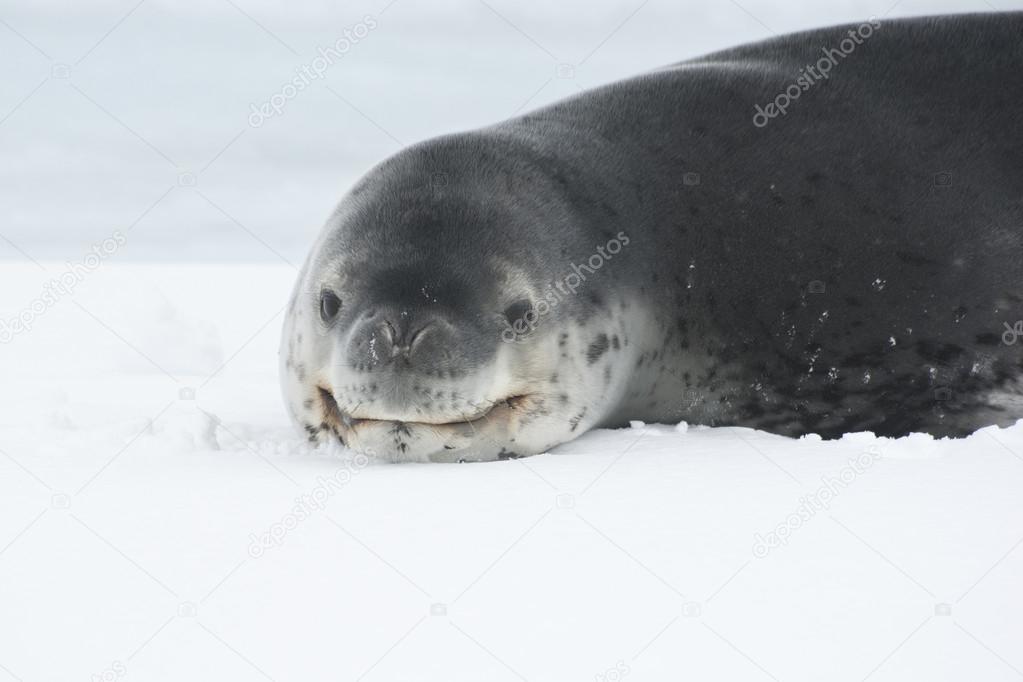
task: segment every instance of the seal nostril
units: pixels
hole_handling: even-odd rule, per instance
[[[394,345],[397,338],[397,333],[393,325],[388,321],[384,321],[382,329],[384,331],[386,338],[386,342],[391,345]]]
[[[415,349],[417,343],[421,341],[427,331],[428,331],[433,327],[433,323],[427,323],[414,332],[409,338],[407,346],[409,352]]]
[[[508,323],[513,326],[520,320],[524,323],[529,323],[528,317],[533,311],[533,305],[529,298],[524,298],[516,301],[507,307],[503,313]]]

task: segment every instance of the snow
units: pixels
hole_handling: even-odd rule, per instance
[[[0,350],[0,679],[455,680],[679,679],[882,680],[1018,679],[1023,668],[1023,495],[1023,424],[950,442],[917,435],[893,441],[861,432],[830,443],[815,437],[792,440],[744,429],[635,423],[625,430],[593,432],[533,459],[476,465],[394,465],[371,461],[337,447],[310,448],[286,420],[276,382],[276,351],[282,311],[295,271],[276,265],[128,265],[110,260],[92,271]],[[8,321],[68,267],[63,263],[5,265],[0,272],[0,310]]]

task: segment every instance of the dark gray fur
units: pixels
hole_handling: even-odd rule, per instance
[[[424,370],[462,372],[487,362],[498,348],[502,311],[522,300],[499,263],[510,258],[536,282],[555,281],[622,230],[632,241],[579,292],[560,303],[549,324],[568,325],[618,315],[615,296],[626,295],[650,307],[659,340],[632,363],[627,399],[602,422],[614,426],[631,419],[749,426],[792,436],[812,432],[831,437],[863,429],[890,436],[916,431],[958,436],[988,424],[1008,424],[1023,416],[1019,392],[1023,345],[1003,343],[1004,324],[1023,319],[1023,12],[887,21],[765,128],[754,125],[755,106],[773,101],[824,48],[835,48],[856,25],[822,29],[732,49],[598,89],[494,126],[415,145],[380,165],[355,187],[329,222],[333,232],[310,261],[318,268],[343,259],[345,300],[337,325],[377,324],[366,310],[405,310],[445,319],[448,331],[434,339],[429,359],[405,372],[418,385],[441,381]],[[596,374],[621,358],[631,339],[608,327],[582,343]],[[368,366],[365,338],[354,335],[349,361]],[[444,296],[436,307],[419,294],[422,284]],[[563,395],[555,374],[548,390]]]

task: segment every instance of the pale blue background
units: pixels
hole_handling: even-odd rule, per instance
[[[804,28],[888,16],[1019,8],[1003,0],[879,0],[815,2],[782,0],[647,0],[520,2],[513,0],[360,0],[356,2],[241,0],[32,0],[4,1],[0,10],[0,259],[80,260],[89,245],[134,224],[116,261],[298,261],[341,193],[372,165],[409,142],[493,122],[586,88],[731,45]],[[287,104],[284,113],[255,130],[248,125],[249,104],[267,100],[323,47],[332,43],[368,13],[380,24],[319,81]],[[177,185],[182,172],[198,176],[195,188]]]

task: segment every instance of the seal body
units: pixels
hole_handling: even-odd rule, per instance
[[[707,56],[595,90],[495,126],[414,145],[375,168],[341,201],[308,258],[288,309],[281,354],[283,387],[290,412],[314,440],[330,438],[394,459],[449,461],[494,459],[542,452],[595,426],[621,426],[631,420],[747,426],[785,435],[848,433],[963,435],[988,424],[1011,425],[1023,411],[1023,12],[875,22],[796,34]]]

